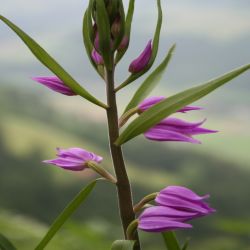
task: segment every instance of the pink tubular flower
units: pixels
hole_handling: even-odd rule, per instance
[[[158,141],[170,141],[187,142],[196,144],[200,144],[201,142],[197,140],[192,137],[193,135],[206,134],[215,133],[219,131],[214,130],[210,130],[200,126],[206,121],[206,119],[200,122],[189,122],[176,118],[171,117],[167,117],[144,133],[144,136],[148,139]],[[141,102],[138,106],[138,113],[142,113],[156,104],[166,99],[164,96],[157,96],[148,98]],[[186,106],[177,111],[178,112],[185,113],[189,111],[197,110],[201,110],[202,108],[195,106]]]
[[[93,49],[91,55],[92,58],[97,65],[102,65],[104,62],[102,56],[95,50],[97,49]]]
[[[103,158],[93,153],[80,148],[76,148],[62,149],[58,148],[57,150],[57,154],[58,158],[50,160],[46,160],[42,162],[49,164],[52,164],[67,170],[78,171],[84,170],[87,166],[88,168],[87,163],[90,161],[97,162],[95,163],[99,163],[101,162]]]
[[[186,222],[193,219],[211,214],[216,211],[212,208],[205,202],[203,200],[209,198],[209,195],[199,196],[189,189],[179,186],[169,186],[164,189],[160,191],[155,200],[157,204],[157,206],[146,208],[140,216],[139,221],[138,228],[144,231],[151,232],[162,232],[171,230],[191,228],[192,226]]]
[[[139,112],[143,112],[150,108],[161,101],[162,101],[167,98],[163,96],[152,96],[154,97],[150,97],[142,101],[138,106]],[[178,112],[184,113],[188,111],[197,110],[201,110],[202,108],[195,106],[185,106],[185,107],[177,111]]]
[[[205,134],[214,133],[218,132],[218,131],[206,129],[207,128],[202,128],[201,126],[205,121],[192,123],[176,118],[172,118],[170,117],[163,120],[159,123],[144,133],[145,137],[148,139],[158,141],[170,141],[187,142],[197,144],[198,144],[202,143],[198,140],[193,138],[192,136],[194,135]]]
[[[131,63],[129,67],[129,71],[132,73],[137,73],[143,70],[148,64],[150,60],[152,53],[152,40],[150,40],[144,50],[140,55],[140,56],[133,61]]]
[[[68,96],[72,96],[77,95],[77,94],[73,92],[70,88],[63,83],[58,77],[54,76],[49,76],[47,77],[32,77],[32,81],[33,80],[49,88],[54,91]]]

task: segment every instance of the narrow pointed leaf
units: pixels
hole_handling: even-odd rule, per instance
[[[3,250],[16,250],[16,249],[12,243],[3,235],[0,233],[0,249]]]
[[[111,250],[133,250],[133,249],[135,242],[130,240],[118,240],[114,242],[111,247]]]
[[[182,248],[182,250],[187,250],[189,245],[189,240],[191,239],[187,239]]]
[[[128,11],[126,16],[125,27],[125,35],[128,39],[128,41],[130,40],[131,28],[133,18],[134,10],[134,6],[135,0],[130,0],[129,3]],[[126,48],[125,48],[117,52],[115,60],[116,65],[120,60],[121,60],[123,56],[126,52],[127,51],[129,44],[128,45]]]
[[[136,107],[139,103],[147,97],[157,85],[160,81],[164,72],[166,69],[173,54],[175,47],[175,45],[173,45],[168,52],[167,56],[166,56],[162,62],[146,79],[138,89],[135,93],[133,97],[127,106],[124,112],[124,113],[131,109]]]
[[[40,45],[24,32],[18,27],[6,18],[0,15],[0,19],[15,32],[23,41],[39,61],[43,64],[49,69],[64,82],[64,84],[71,88],[75,93],[83,97],[93,103],[97,105],[102,107],[106,107],[106,105],[102,103],[93,96],[82,87],[56,62]]]
[[[126,86],[137,79],[148,71],[152,66],[155,61],[158,52],[160,36],[162,24],[162,13],[161,0],[157,0],[158,16],[158,18],[156,28],[154,35],[153,43],[152,48],[152,53],[151,58],[147,66],[141,71],[137,73],[133,74],[130,75],[126,81],[116,88],[116,91],[118,91]]]
[[[89,60],[90,61],[92,65],[98,73],[99,74],[97,67],[91,56],[92,51],[93,47],[91,40],[89,36],[89,32],[88,17],[88,12],[89,10],[87,9],[84,15],[83,21],[83,25],[82,29],[83,39],[85,47]]]
[[[162,233],[162,235],[164,239],[165,245],[167,250],[182,250],[181,247],[180,247],[175,235],[174,232],[170,231]]]
[[[160,102],[144,112],[129,125],[120,136],[116,142],[117,145],[120,145],[135,137],[144,132],[158,123],[162,120],[183,107],[196,101],[200,99],[224,84],[235,78],[246,71],[250,69],[250,64],[248,64],[232,71],[220,77],[198,86],[184,91],[170,97]]]
[[[99,48],[103,58],[106,66],[108,69],[112,69],[111,49],[110,43],[111,41],[110,26],[108,14],[105,5],[104,0],[96,0],[96,21],[98,29],[99,39]]]
[[[75,197],[67,206],[62,212],[56,219],[51,226],[47,233],[35,249],[36,250],[43,250],[45,247],[63,225],[70,217],[83,202],[84,202],[95,186],[97,182],[97,179],[86,186],[83,190],[78,193]]]

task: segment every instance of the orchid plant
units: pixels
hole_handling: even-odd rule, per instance
[[[132,61],[128,69],[130,75],[122,84],[116,84],[114,80],[115,70],[129,47],[135,0],[130,0],[126,13],[122,0],[90,0],[83,18],[83,40],[89,60],[93,67],[106,84],[107,104],[101,101],[91,94],[80,84],[34,40],[8,19],[0,15],[0,19],[21,38],[37,59],[52,72],[52,76],[33,77],[32,79],[54,91],[67,96],[73,96],[77,95],[92,103],[106,112],[109,138],[110,152],[115,173],[110,173],[101,164],[103,158],[88,150],[74,147],[66,149],[57,148],[57,158],[43,162],[54,165],[68,171],[83,171],[88,168],[96,172],[100,177],[89,184],[71,201],[53,223],[47,233],[40,241],[35,249],[40,250],[45,248],[49,242],[72,214],[86,199],[99,181],[105,180],[116,188],[122,229],[124,233],[120,240],[115,240],[111,247],[112,250],[141,250],[141,246],[138,231],[141,230],[152,233],[162,233],[166,247],[170,250],[183,250],[189,248],[187,243],[182,246],[175,237],[174,231],[181,229],[188,229],[192,227],[188,222],[193,219],[215,213],[214,209],[204,200],[208,199],[209,195],[200,196],[188,188],[180,186],[167,186],[158,191],[144,197],[138,202],[134,204],[128,175],[123,156],[122,145],[142,134],[149,140],[174,142],[201,143],[193,136],[201,134],[210,134],[218,131],[202,127],[206,120],[195,122],[190,122],[174,117],[175,112],[185,113],[201,110],[198,106],[188,106],[211,92],[250,69],[250,65],[245,65],[210,81],[192,88],[188,89],[169,97],[161,96],[148,97],[159,82],[175,50],[175,44],[170,48],[162,62],[156,67],[142,83],[125,108],[123,113],[119,116],[117,106],[117,93],[145,74],[152,68],[157,55],[163,18],[162,17],[161,0],[156,0],[158,14],[158,18],[153,39],[145,42],[146,46],[139,56]],[[135,118],[129,122],[131,117]]]

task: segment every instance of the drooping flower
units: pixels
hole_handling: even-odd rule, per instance
[[[139,217],[139,221],[138,228],[144,231],[151,232],[160,232],[172,230],[181,229],[191,228],[192,226],[186,222],[193,219],[211,214],[216,211],[212,208],[205,202],[203,200],[208,198],[210,195],[199,196],[189,189],[179,186],[169,186],[159,192],[159,194],[156,197],[155,201],[157,205],[152,207],[146,208],[143,212]]]
[[[202,143],[198,140],[192,137],[193,135],[206,134],[215,133],[219,131],[211,130],[207,129],[200,126],[206,121],[204,120],[200,122],[192,122],[194,123],[189,122],[176,118],[168,117],[144,133],[144,136],[148,139],[158,141],[168,141],[187,142],[197,144],[198,144]]]
[[[103,58],[97,51],[96,49],[93,49],[91,55],[92,58],[97,65],[102,65],[104,63]]]
[[[150,40],[144,50],[139,56],[139,57],[132,61],[129,67],[129,71],[132,73],[137,73],[143,70],[148,64],[150,60],[152,53],[152,41]]]
[[[150,108],[156,104],[167,98],[163,96],[155,96],[147,98],[141,102],[138,106],[139,112],[143,112]],[[202,109],[201,107],[193,106],[185,106],[185,107],[177,111],[178,112],[184,113],[188,111],[196,110],[200,110]]]
[[[58,148],[57,150],[57,154],[58,158],[50,160],[46,160],[42,162],[49,164],[52,164],[67,170],[78,171],[84,170],[84,169],[88,167],[88,165],[87,165],[89,161],[97,163],[100,163],[103,159],[102,157],[97,155],[93,153],[80,148],[76,148],[62,149]]]
[[[54,91],[69,96],[71,96],[78,95],[72,91],[69,87],[64,84],[62,80],[55,76],[48,76],[44,77],[32,77],[33,80],[49,88]]]

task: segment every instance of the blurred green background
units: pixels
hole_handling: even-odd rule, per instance
[[[56,147],[66,147],[78,146],[91,150],[105,157],[104,165],[111,169],[106,133],[105,114],[102,110],[77,97],[67,97],[51,92],[29,79],[33,76],[50,74],[31,54],[13,33],[1,23],[0,28],[0,233],[7,235],[20,250],[32,250],[45,233],[50,223],[79,190],[90,180],[95,178],[92,172],[72,173],[41,164],[42,160],[54,157]],[[193,222],[194,229],[178,232],[178,237],[182,240],[191,237],[190,250],[250,250],[250,200],[249,196],[250,170],[250,143],[249,86],[250,74],[246,74],[197,103],[206,109],[180,116],[188,120],[201,120],[207,116],[206,127],[219,130],[218,134],[200,137],[203,145],[193,145],[177,143],[158,143],[145,140],[142,136],[125,145],[124,150],[136,201],[148,193],[157,191],[168,185],[185,185],[200,194],[211,193],[211,205],[217,209],[217,214]],[[165,16],[160,51],[157,63],[161,60],[170,46],[176,41],[177,48],[173,59],[160,85],[154,93],[168,96],[180,90],[202,82],[249,62],[250,56],[250,2],[246,0],[196,1],[170,0],[162,3]],[[81,31],[82,15],[88,1],[79,0],[71,1],[47,0],[0,0],[1,13],[16,23],[39,42],[45,48],[88,89],[105,101],[104,85],[89,64],[82,44]],[[51,250],[108,250],[112,241],[121,237],[114,188],[101,182],[88,200],[66,224],[46,249]],[[136,57],[152,36],[156,19],[155,0],[137,0],[131,46],[123,61],[117,70],[117,83],[121,82],[128,74],[127,69],[130,61]],[[141,233],[144,250],[159,250],[164,249],[160,235]],[[121,110],[142,81],[138,81],[119,94]]]

